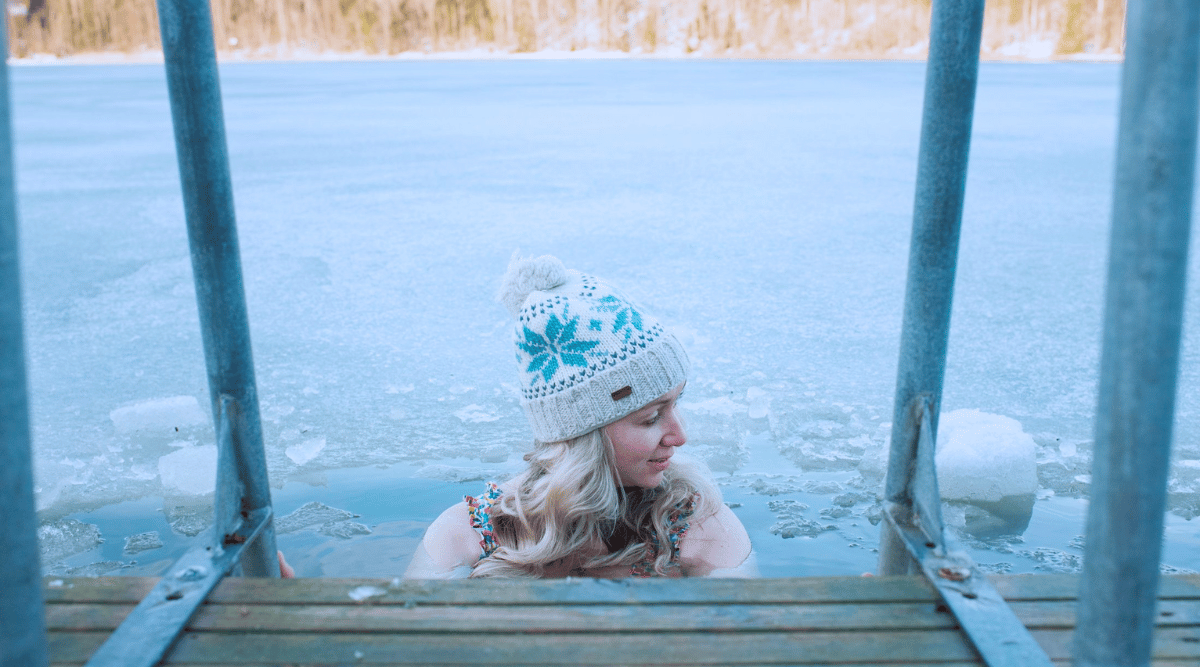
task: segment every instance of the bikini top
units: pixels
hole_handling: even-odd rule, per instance
[[[481,537],[481,559],[491,556],[500,546],[496,539],[489,509],[498,503],[502,493],[496,484],[489,481],[483,494],[476,498],[468,495],[463,498],[468,504],[471,525]],[[694,512],[700,496],[697,493],[675,506],[667,519],[668,539],[672,554],[671,563],[677,567],[679,543],[689,527],[689,521]],[[654,569],[654,564],[659,552],[659,546],[654,539],[646,542],[647,546],[646,557],[630,566],[630,575],[643,578],[660,576]]]

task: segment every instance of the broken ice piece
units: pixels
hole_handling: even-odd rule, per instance
[[[130,536],[125,539],[124,552],[127,555],[134,555],[142,552],[160,548],[164,546],[157,531],[150,531]]]

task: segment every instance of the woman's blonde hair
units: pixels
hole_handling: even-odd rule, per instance
[[[492,524],[502,546],[489,557],[476,562],[470,577],[542,577],[546,568],[594,548],[619,531],[636,536],[627,546],[580,561],[575,567],[586,571],[636,563],[655,551],[653,570],[661,575],[678,575],[667,527],[669,515],[698,492],[692,525],[716,513],[721,501],[720,493],[702,464],[680,456],[674,457],[660,485],[652,489],[624,489],[616,478],[613,447],[602,427],[570,440],[546,443],[538,442],[525,458],[529,466],[515,481],[515,490],[504,494],[491,511]]]

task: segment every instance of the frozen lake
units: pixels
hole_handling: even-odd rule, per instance
[[[226,120],[268,460],[283,526],[280,543],[303,575],[400,574],[426,523],[455,500],[517,470],[530,435],[517,403],[508,315],[491,297],[512,250],[551,255],[616,283],[679,334],[696,369],[686,395],[692,454],[707,461],[753,537],[767,576],[852,573],[874,569],[880,475],[892,406],[924,75],[924,63],[721,61],[407,61],[238,64],[222,66]],[[209,520],[213,438],[164,76],[160,65],[13,67],[12,78],[38,499],[48,571],[158,574]],[[988,414],[1015,419],[1037,466],[1034,493],[990,507],[956,504],[946,509],[986,568],[1011,572],[1077,570],[1088,483],[1120,65],[986,63],[981,70],[944,399],[945,411],[968,409],[966,433],[986,434]],[[1189,290],[1165,564],[1200,571],[1200,391],[1195,290]]]

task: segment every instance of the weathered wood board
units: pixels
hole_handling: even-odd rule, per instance
[[[983,664],[931,587],[916,577],[874,578],[849,577],[740,580],[653,580],[417,581],[341,579],[227,579],[209,596],[167,658],[170,665],[681,665],[914,665],[952,667]],[[47,578],[45,590],[52,661],[57,665],[82,665],[157,580],[141,578]],[[1054,661],[1069,665],[1078,577],[1071,575],[993,576],[992,582]],[[1154,662],[1158,667],[1200,666],[1200,575],[1164,576],[1160,590]]]

